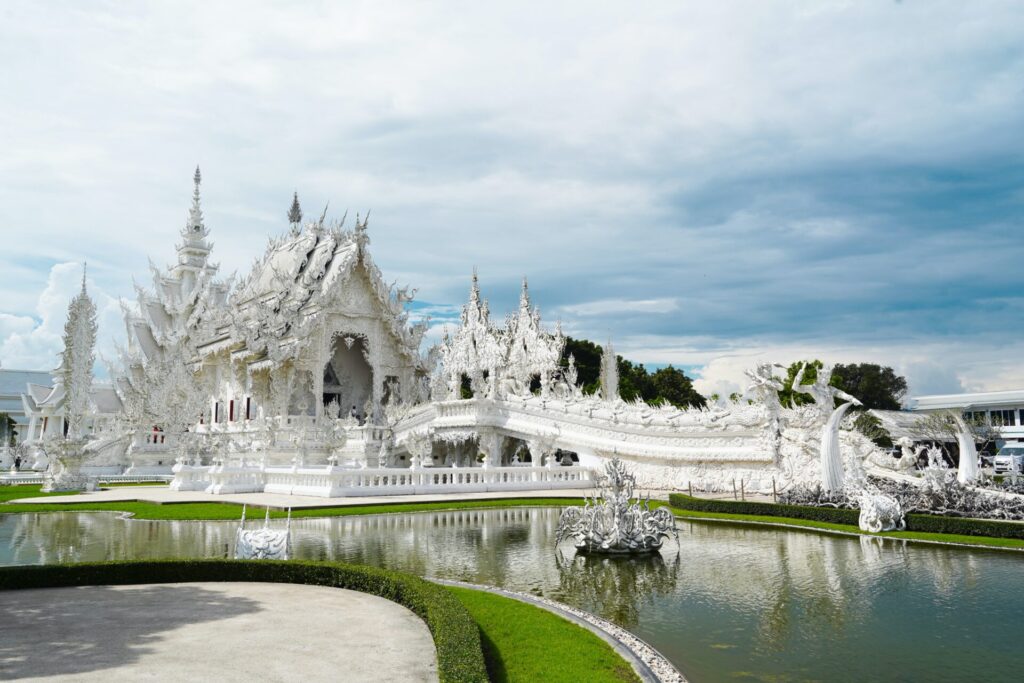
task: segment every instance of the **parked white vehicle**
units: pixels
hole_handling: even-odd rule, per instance
[[[1024,473],[1024,445],[1008,445],[1002,447],[994,458],[994,470],[995,474],[1020,474]]]

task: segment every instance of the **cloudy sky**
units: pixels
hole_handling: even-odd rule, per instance
[[[168,264],[189,202],[193,167],[202,166],[204,209],[223,271],[244,273],[270,236],[284,231],[292,191],[297,190],[308,214],[371,211],[372,250],[386,277],[412,284],[439,322],[463,301],[474,264],[494,312],[514,307],[523,274],[547,321],[560,318],[570,334],[615,342],[620,354],[647,363],[684,365],[705,392],[739,389],[742,369],[760,358],[885,362],[908,375],[914,393],[1024,388],[1024,2],[889,1],[564,3],[221,3],[15,2],[0,3],[0,363],[9,368],[52,367],[67,302],[88,259],[90,287],[99,302],[105,350],[120,334],[117,298],[133,296],[132,279],[147,281],[147,258]]]

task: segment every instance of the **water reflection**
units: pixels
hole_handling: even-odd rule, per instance
[[[632,628],[639,624],[641,608],[673,592],[676,588],[681,561],[679,552],[667,552],[667,559],[660,554],[638,557],[578,555],[570,544],[565,544],[555,552],[559,573],[559,586],[555,598],[588,605],[589,609],[622,626]]]
[[[577,557],[570,544],[554,548],[557,509],[506,509],[292,520],[295,557],[364,563],[426,575],[491,584],[544,595],[586,609],[633,630],[676,662],[693,682],[733,677],[845,680],[892,678],[897,666],[906,678],[1011,680],[1020,663],[1014,648],[999,645],[1024,625],[1024,559],[1016,554],[954,549],[870,538],[848,538],[797,531],[681,522],[678,543],[667,542],[661,556],[642,558]],[[0,516],[0,565],[189,556],[222,557],[230,551],[236,522],[155,521],[123,520],[110,513],[50,513]]]

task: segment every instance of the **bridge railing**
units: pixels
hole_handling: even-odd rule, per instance
[[[171,486],[176,490],[200,490],[212,493],[260,492],[327,497],[398,495],[435,493],[484,492],[594,488],[596,474],[591,468],[578,467],[425,468],[417,470],[394,468],[353,469],[330,466],[319,468],[277,467],[198,466],[179,464],[174,467],[175,476]]]

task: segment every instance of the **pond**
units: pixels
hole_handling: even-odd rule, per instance
[[[1024,655],[1019,641],[1024,633],[1024,556],[1018,554],[836,536],[793,530],[681,521],[679,543],[667,542],[660,557],[616,560],[576,557],[572,545],[553,546],[558,510],[539,507],[294,520],[293,553],[298,557],[363,563],[425,575],[495,585],[542,595],[594,612],[635,632],[672,660],[691,681],[754,680],[774,681],[839,680],[1020,681]],[[111,513],[46,513],[0,516],[0,565],[191,556],[224,556],[233,545],[236,522],[127,521]]]

